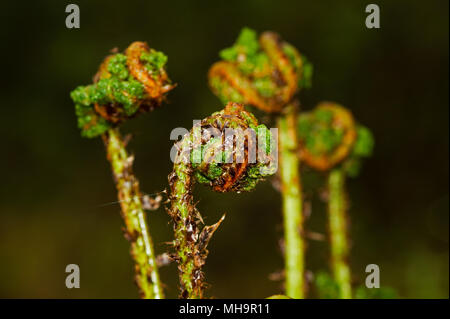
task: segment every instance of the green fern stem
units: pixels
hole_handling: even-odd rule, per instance
[[[208,254],[207,246],[212,236],[224,219],[225,215],[217,222],[213,225],[201,227],[203,221],[200,213],[195,207],[193,200],[192,192],[194,184],[194,171],[191,164],[189,152],[180,151],[174,164],[173,172],[169,176],[171,206],[169,213],[173,220],[174,224],[174,239],[173,243],[176,253],[174,257],[178,263],[180,287],[180,297],[184,299],[202,299],[205,287],[205,276],[202,270]],[[191,142],[192,136],[188,133],[179,144],[180,150],[184,150],[188,149]]]
[[[159,276],[153,244],[146,221],[146,215],[143,209],[139,187],[139,183],[132,171],[133,157],[128,154],[123,140],[118,129],[110,129],[102,135],[104,141],[107,153],[107,157],[111,165],[121,207],[121,214],[125,224],[125,237],[130,241],[131,245],[130,253],[135,263],[135,280],[139,288],[141,298],[150,299],[159,299],[164,298],[161,282]]]
[[[198,231],[192,194],[193,183],[192,176],[192,168],[189,162],[181,160],[174,164],[173,172],[169,177],[169,181],[171,188],[171,209],[170,213],[174,221],[174,244],[177,255],[179,266],[179,275],[181,290],[181,298],[198,299],[202,298],[202,288],[201,280],[203,276],[200,269],[197,268],[195,262],[196,243],[198,238]],[[186,147],[191,137],[187,137],[182,140],[181,147]],[[195,274],[196,270],[198,272],[197,281]]]
[[[278,118],[279,142],[279,162],[282,192],[282,206],[284,222],[285,258],[286,295],[292,298],[301,299],[305,297],[304,268],[305,270],[304,260],[305,244],[303,236],[303,232],[302,195],[301,184],[299,170],[299,159],[297,155],[298,144],[296,131],[297,111],[295,107],[291,105],[285,108],[285,113]]]
[[[205,286],[204,277],[202,270],[208,254],[207,246],[212,236],[224,219],[225,215],[215,224],[208,226],[202,226],[203,220],[193,201],[192,190],[195,182],[208,186],[217,192],[245,192],[253,190],[258,182],[275,173],[276,169],[274,158],[276,148],[274,146],[275,141],[270,131],[265,125],[259,125],[255,117],[244,109],[244,105],[230,102],[220,112],[215,112],[201,121],[200,126],[194,126],[190,133],[185,135],[181,141],[176,144],[178,151],[175,159],[173,171],[169,176],[171,206],[169,213],[174,223],[175,238],[173,243],[176,253],[174,257],[178,263],[181,293],[181,298],[202,299]],[[255,146],[248,137],[250,128],[258,137],[258,158],[256,162],[250,161],[249,153],[253,150],[249,148]],[[242,150],[233,146],[233,150],[228,148],[230,139],[229,130],[235,130],[231,141],[244,141]],[[216,137],[210,136],[211,128],[221,133]],[[238,154],[244,155],[242,159]]]
[[[340,168],[336,168],[331,170],[328,176],[328,186],[329,198],[328,209],[329,231],[331,250],[331,261],[334,278],[339,287],[339,296],[343,299],[348,299],[352,298],[351,279],[350,267],[348,262],[349,252],[347,221],[347,204],[345,190],[345,172]]]

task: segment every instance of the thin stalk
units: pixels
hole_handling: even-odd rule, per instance
[[[193,172],[192,167],[189,161],[189,155],[181,151],[178,156],[174,165],[173,171],[169,176],[171,208],[169,212],[174,222],[174,245],[176,252],[176,257],[178,264],[180,287],[180,297],[184,299],[202,299],[205,286],[205,278],[202,268],[206,261],[208,253],[207,246],[212,236],[224,219],[225,215],[216,223],[210,226],[204,226],[201,230],[198,224],[203,222],[200,212],[196,209],[193,200],[192,192],[193,188]],[[182,140],[180,146],[180,150],[186,149],[189,145],[191,138],[189,135]]]
[[[345,174],[341,169],[337,168],[329,172],[328,181],[329,200],[328,207],[329,231],[331,250],[331,261],[334,278],[339,287],[340,298],[344,299],[348,299],[352,298],[351,285],[351,277],[350,268],[348,263],[349,247],[347,233],[347,221],[346,210],[347,208],[345,194]]]
[[[196,282],[195,272],[196,268],[195,261],[196,243],[198,236],[198,231],[194,209],[192,193],[193,182],[192,181],[192,170],[190,165],[181,160],[180,162],[175,164],[173,172],[169,177],[169,182],[171,186],[171,200],[172,204],[171,211],[171,215],[175,222],[174,227],[175,247],[177,254],[179,265],[179,277],[181,289],[181,298],[198,299],[202,298],[202,292],[201,275]],[[188,142],[188,139],[183,140]]]
[[[301,299],[305,297],[304,280],[304,257],[305,245],[303,237],[302,191],[299,170],[299,160],[297,154],[298,146],[296,126],[297,116],[297,108],[292,105],[287,107],[285,113],[278,118],[279,142],[279,164],[281,181],[282,197],[282,205],[284,224],[285,258],[286,295],[292,298]]]
[[[159,299],[164,298],[158,271],[153,244],[146,222],[146,217],[141,200],[142,197],[139,188],[139,183],[132,170],[133,157],[128,154],[123,140],[118,129],[111,129],[102,135],[105,145],[107,153],[107,157],[111,165],[121,207],[121,214],[125,224],[125,237],[131,242],[131,255],[135,263],[135,279],[140,291],[141,298],[150,299]]]

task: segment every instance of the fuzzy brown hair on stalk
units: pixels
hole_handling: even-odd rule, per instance
[[[274,173],[276,169],[274,159],[274,139],[269,130],[263,125],[259,125],[255,117],[250,113],[244,110],[243,105],[235,103],[228,103],[224,110],[217,112],[202,120],[199,126],[195,127],[176,144],[178,151],[174,165],[173,171],[169,176],[171,206],[168,211],[173,220],[175,237],[173,244],[175,251],[174,259],[178,262],[178,266],[180,282],[180,298],[187,298],[198,299],[204,297],[205,279],[202,269],[208,254],[207,246],[213,234],[224,219],[225,215],[215,224],[211,226],[202,227],[203,219],[194,204],[192,191],[195,182],[207,185],[217,192],[240,192],[252,190],[260,180]],[[263,140],[262,146],[257,150],[259,156],[257,161],[249,160],[249,150],[256,146],[246,135],[249,129],[258,134],[258,138]],[[229,128],[238,132],[232,137],[236,143],[243,142],[244,150],[241,154],[233,147],[234,143],[226,133]]]

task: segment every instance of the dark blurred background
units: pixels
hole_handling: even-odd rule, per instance
[[[168,73],[178,86],[169,96],[169,105],[127,123],[122,131],[134,133],[130,148],[136,155],[135,169],[145,193],[155,193],[167,187],[167,176],[171,170],[169,134],[174,127],[192,127],[192,119],[200,119],[221,108],[220,102],[207,87],[206,74],[211,64],[218,60],[218,51],[232,44],[243,26],[248,26],[260,31],[275,30],[307,56],[315,66],[313,89],[301,93],[302,108],[310,109],[322,100],[334,100],[350,108],[358,120],[373,130],[376,140],[375,155],[365,163],[361,176],[349,182],[352,248],[351,263],[355,283],[364,283],[366,264],[377,263],[381,270],[381,286],[394,287],[403,298],[449,298],[448,217],[449,213],[448,30],[448,1],[375,1],[381,7],[381,29],[366,29],[365,24],[365,6],[372,2],[304,1],[125,1],[121,4],[110,1],[76,1],[81,11],[81,29],[67,29],[65,8],[70,2],[48,0],[22,3],[10,1],[2,4],[0,23],[2,70],[1,98],[2,178],[0,197],[0,297],[41,298],[136,298],[137,290],[132,281],[133,266],[128,254],[129,244],[123,237],[115,190],[101,140],[81,138],[69,93],[76,86],[89,83],[103,57],[115,46],[122,50],[134,40],[143,40],[169,56]],[[206,222],[212,224],[226,211],[227,218],[212,240],[205,270],[210,287],[207,295],[217,297],[259,298],[282,292],[281,282],[268,280],[269,275],[284,268],[278,242],[282,235],[279,195],[268,180],[247,194],[217,194],[202,186],[196,188],[195,195]],[[324,205],[312,191],[311,181],[320,187],[322,180],[307,176],[306,199],[312,206],[312,213],[306,224],[310,231],[326,233]],[[168,249],[163,243],[172,239],[172,227],[163,208],[148,214],[151,231],[159,254]],[[328,269],[328,246],[326,242],[308,241],[307,266],[312,273]],[[69,290],[65,287],[65,268],[71,262],[81,267],[81,288]],[[176,265],[161,269],[168,297],[177,297]]]

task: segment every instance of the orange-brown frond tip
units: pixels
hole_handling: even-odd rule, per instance
[[[279,35],[269,31],[262,33],[259,39],[252,29],[244,28],[234,45],[221,51],[220,55],[223,60],[214,64],[208,73],[209,84],[215,94],[225,103],[230,100],[254,106],[265,112],[280,112],[284,106],[288,104],[300,88],[305,87],[305,83],[310,81],[312,68],[293,46],[283,41]]]
[[[93,137],[103,133],[109,128],[141,113],[150,111],[161,105],[164,100],[166,93],[175,87],[167,76],[165,68],[167,61],[166,55],[151,48],[144,42],[137,41],[132,43],[123,53],[117,53],[107,56],[101,64],[97,73],[94,78],[94,84],[79,87],[72,92],[71,96],[76,105],[76,110],[78,117],[79,126],[82,130],[82,136]]]
[[[344,107],[336,103],[330,102],[321,102],[314,110],[300,114],[298,120],[298,131],[300,143],[300,158],[309,166],[320,171],[327,171],[342,163],[349,168],[348,172],[350,176],[355,170],[354,163],[355,165],[359,157],[366,157],[370,155],[373,145],[373,138],[369,130],[360,125],[356,124],[351,113]]]
[[[256,186],[257,182],[275,173],[277,168],[276,155],[276,141],[270,130],[264,125],[259,125],[254,115],[245,110],[242,104],[230,102],[222,111],[214,113],[210,116],[202,120],[199,127],[194,127],[189,135],[183,140],[186,145],[180,146],[180,158],[188,161],[193,170],[193,175],[199,183],[208,185],[217,192],[242,191],[250,191]],[[186,155],[186,148],[190,153]]]

